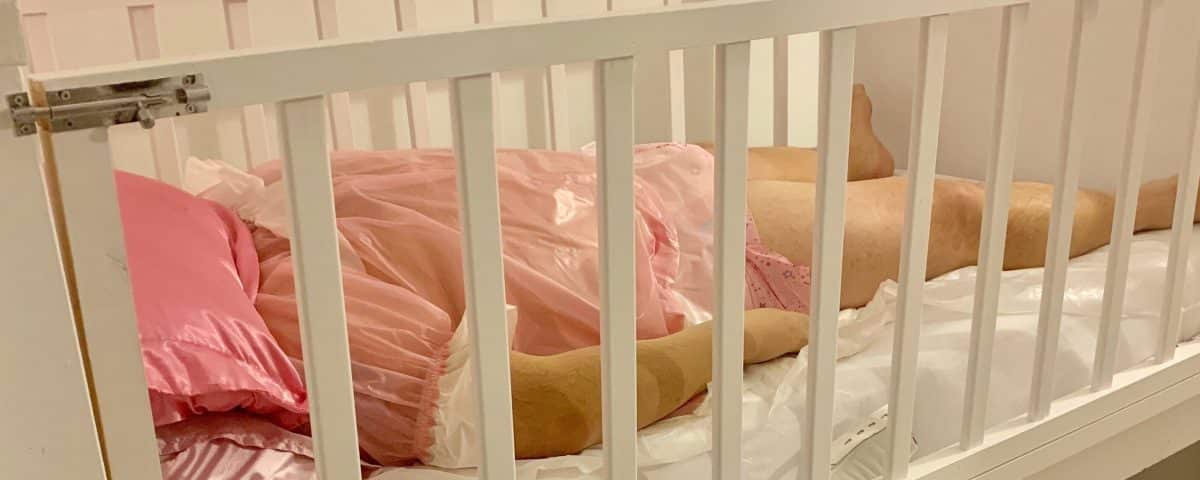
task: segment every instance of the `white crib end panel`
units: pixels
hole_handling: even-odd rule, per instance
[[[5,322],[5,334],[0,337],[0,383],[5,390],[0,422],[8,433],[0,436],[0,476],[7,478],[60,478],[104,480],[104,466],[94,419],[87,375],[85,371],[54,223],[41,170],[42,158],[37,136],[16,137],[9,122],[0,121],[0,152],[4,152],[5,172],[0,177],[0,204],[6,205],[3,215],[6,230],[0,250],[0,305],[20,321]],[[24,90],[18,66],[0,66],[0,95]],[[4,1],[0,1],[0,24],[16,10],[4,11]],[[8,104],[0,101],[0,119],[9,118]]]

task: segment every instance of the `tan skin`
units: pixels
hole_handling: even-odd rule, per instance
[[[907,190],[906,178],[892,176],[894,159],[876,137],[871,126],[871,105],[864,88],[856,85],[853,106],[842,286],[842,308],[861,307],[871,299],[882,280],[897,279]],[[552,356],[540,357],[511,353],[516,450],[518,458],[534,458],[577,453],[602,441],[600,353],[596,346]],[[749,149],[748,203],[765,246],[798,264],[810,264],[815,198],[816,151],[786,146]],[[638,427],[644,427],[669,415],[704,389],[711,378],[711,326],[705,323],[662,338],[638,342]],[[938,255],[929,256],[927,272],[928,279],[976,263],[984,199],[982,186],[975,182],[939,179],[935,182],[930,244],[938,246]],[[1042,266],[1052,205],[1052,185],[1017,182],[1012,193],[1005,261],[1006,270]],[[761,308],[746,312],[744,364],[761,363],[799,350],[808,343],[807,315]],[[1072,258],[1105,245],[1110,239],[1114,200],[1109,194],[1090,191],[1079,192],[1071,249]],[[1139,196],[1136,232],[1171,227],[1177,181],[1167,179],[1144,184]]]

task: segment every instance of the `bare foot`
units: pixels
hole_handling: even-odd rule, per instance
[[[863,84],[854,85],[851,109],[851,158],[857,165],[854,171],[860,173],[860,178],[850,178],[851,181],[893,176],[894,172],[894,158],[877,136],[872,126],[873,105]]]

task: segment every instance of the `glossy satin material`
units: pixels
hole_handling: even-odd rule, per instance
[[[160,454],[160,461],[164,480],[257,480],[280,479],[315,479],[315,473],[311,438],[285,430],[259,417],[237,413],[204,415],[156,429]]]
[[[147,382],[155,424],[163,425],[208,412],[219,412],[239,409],[265,415],[286,426],[298,426],[306,420],[306,395],[301,379],[253,307],[259,278],[258,259],[248,229],[230,212],[218,204],[200,199],[158,181],[117,171],[116,182]]]
[[[455,161],[449,150],[350,152],[334,154],[333,173],[361,447],[374,459],[386,464],[404,464],[418,459],[429,449],[438,393],[437,379],[442,375],[450,337],[464,313],[464,303]],[[499,152],[498,158],[507,299],[520,313],[512,346],[521,352],[548,354],[599,344],[599,300],[595,161],[587,155],[523,150]],[[234,206],[255,224],[254,237],[261,260],[262,284],[256,305],[285,351],[294,358],[301,355],[294,286],[294,273],[283,206],[286,202],[277,163],[258,170],[265,183],[259,206]],[[657,338],[683,327],[682,307],[672,287],[678,273],[679,249],[673,226],[665,222],[661,202],[652,189],[639,182],[636,193],[637,229],[638,337]]]

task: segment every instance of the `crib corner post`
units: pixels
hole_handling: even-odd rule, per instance
[[[106,475],[93,412],[88,381],[82,357],[53,216],[41,170],[42,155],[37,136],[24,133],[18,136],[11,118],[8,95],[24,92],[25,46],[20,27],[20,15],[14,0],[0,0],[0,150],[3,154],[4,175],[0,175],[0,202],[7,206],[0,215],[6,234],[0,238],[0,270],[20,274],[0,276],[0,305],[21,321],[5,322],[5,335],[0,336],[0,385],[4,385],[5,408],[0,417],[6,431],[22,433],[0,437],[0,478],[51,478],[104,479]]]

